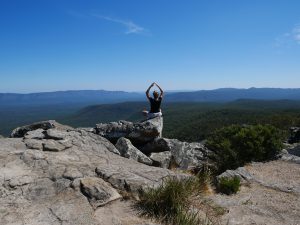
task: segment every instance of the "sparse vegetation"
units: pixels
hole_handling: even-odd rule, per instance
[[[197,178],[193,177],[185,180],[179,180],[175,178],[167,180],[158,188],[149,189],[145,191],[141,191],[140,196],[140,201],[136,205],[137,208],[142,216],[144,216],[157,219],[165,224],[174,225],[196,225],[203,224],[197,214],[197,212],[189,211],[189,201],[191,196],[198,193],[200,184]]]
[[[232,178],[224,177],[220,178],[218,186],[218,191],[225,194],[229,195],[234,194],[238,192],[240,188],[240,178],[236,176]]]
[[[215,131],[210,137],[207,141],[206,146],[215,153],[213,159],[215,161],[217,173],[221,173],[229,169],[235,169],[239,167],[244,165],[249,162],[254,161],[264,161],[269,160],[273,158],[281,151],[282,147],[283,136],[281,131],[274,127],[269,125],[242,126],[240,125],[232,125]]]

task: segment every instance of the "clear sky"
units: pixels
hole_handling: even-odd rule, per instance
[[[300,87],[300,0],[295,0],[117,0],[0,0],[0,92],[29,92],[63,90],[94,89],[142,91],[154,80],[167,90],[184,90],[211,89],[225,87],[247,88],[252,87]]]

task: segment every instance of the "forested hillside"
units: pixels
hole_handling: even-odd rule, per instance
[[[300,101],[283,100],[277,101],[247,100],[238,100],[233,102],[225,103],[163,103],[162,107],[164,116],[164,136],[166,137],[189,141],[199,141],[206,138],[211,132],[218,128],[232,124],[271,124],[281,129],[286,130],[291,126],[300,125]],[[145,119],[140,111],[148,108],[148,102],[124,102],[126,103],[95,105],[86,107],[80,109],[81,105],[58,105],[30,107],[16,107],[0,108],[0,134],[7,136],[10,134],[11,130],[19,126],[42,120],[54,119],[62,123],[77,127],[94,127],[96,123],[121,120],[138,121]]]
[[[166,137],[189,141],[199,141],[204,139],[214,130],[221,127],[233,124],[271,124],[279,128],[287,131],[290,126],[300,125],[300,101],[293,101],[287,100],[273,101],[251,100],[239,100],[234,102],[224,103],[166,103],[163,105],[164,123],[164,136]],[[74,115],[62,119],[62,122],[74,126],[94,126],[95,123],[122,120],[138,121],[144,119],[141,113],[143,109],[147,108],[148,102],[131,102],[117,104],[92,106],[84,108]]]

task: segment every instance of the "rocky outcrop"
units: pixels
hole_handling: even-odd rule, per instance
[[[192,143],[182,142],[176,139],[169,139],[161,137],[163,125],[163,121],[162,117],[157,117],[140,123],[134,123],[126,121],[113,122],[104,124],[97,124],[94,132],[99,135],[108,139],[113,143],[120,142],[115,144],[123,156],[129,158],[134,158],[139,161],[149,165],[154,161],[153,165],[165,168],[175,167],[182,169],[190,169],[196,167],[200,167],[205,163],[207,163],[210,152],[202,143]],[[146,155],[150,156],[151,159],[149,159]],[[124,140],[128,139],[128,141]],[[159,153],[164,152],[166,153]]]
[[[13,138],[22,137],[30,131],[35,131],[33,132],[34,134],[36,130],[41,129],[36,133],[40,133],[41,130],[47,130],[53,128],[54,128],[57,130],[63,130],[67,131],[68,130],[72,130],[73,128],[58,123],[54,120],[51,120],[47,121],[43,121],[20,127],[17,128],[13,130],[10,136]]]
[[[207,162],[210,152],[203,144],[199,143],[194,143],[182,142],[176,139],[157,138],[150,142],[141,148],[141,151],[147,154],[155,152],[171,152],[171,158],[176,166],[177,165],[181,169],[188,169],[194,167],[198,167]],[[167,156],[166,154],[163,155]]]
[[[102,224],[109,215],[97,214],[99,207],[106,207],[108,202],[112,204],[119,199],[123,190],[135,193],[141,189],[160,185],[167,177],[178,177],[183,178],[188,175],[179,174],[166,169],[150,166],[119,156],[119,152],[112,143],[100,136],[85,130],[57,128],[43,122],[16,129],[13,136],[22,136],[22,138],[8,138],[0,139],[0,224],[23,224],[25,220],[27,224],[68,224],[72,225],[83,224]],[[135,225],[144,223],[131,223]]]
[[[130,140],[134,144],[145,144],[153,140],[158,137],[161,137],[162,133],[163,125],[163,117],[155,117],[157,118],[150,119],[140,123],[135,123],[124,121],[97,124],[95,129],[95,133],[100,135],[100,136],[104,137],[114,143],[120,138],[124,137]]]
[[[121,137],[117,142],[115,146],[119,151],[121,155],[122,156],[127,158],[132,159],[141,163],[147,164],[148,165],[152,165],[152,160],[135,147],[132,144],[128,139]]]

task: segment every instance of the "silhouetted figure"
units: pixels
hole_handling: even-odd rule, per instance
[[[154,82],[149,87],[146,92],[146,95],[150,103],[150,111],[144,110],[143,112],[144,116],[146,116],[148,120],[149,119],[157,117],[162,116],[161,108],[161,104],[163,97],[164,92],[163,91],[159,85]],[[151,88],[156,85],[160,91],[160,93],[156,92],[158,91],[153,91],[153,97],[151,97],[149,93]]]

